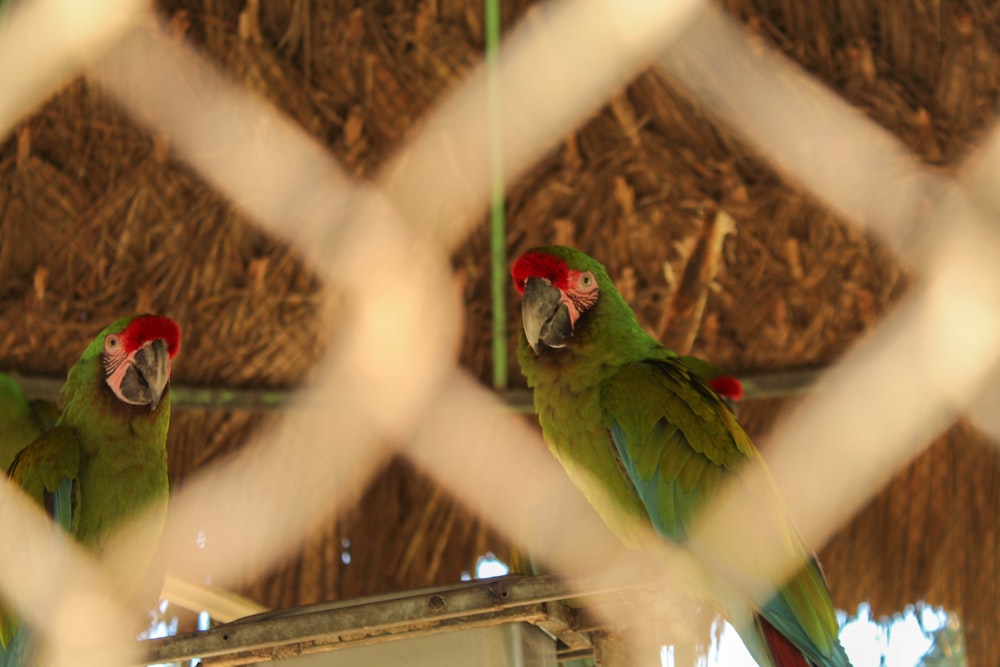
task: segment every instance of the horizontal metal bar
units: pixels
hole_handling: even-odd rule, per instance
[[[350,647],[356,647],[415,638],[445,632],[476,629],[511,623],[525,622],[535,624],[547,618],[543,603],[473,615],[442,619],[427,619],[411,623],[403,623],[394,627],[384,626],[362,635],[353,636],[349,633],[339,636],[334,642],[322,638],[233,652],[201,659],[201,663],[207,667],[232,667],[294,657]],[[201,656],[192,655],[167,659],[171,661],[194,659]],[[292,617],[289,622],[294,625],[296,617]]]
[[[592,643],[589,633],[579,631],[579,619],[581,610],[569,607],[561,601],[543,603],[546,613],[545,618],[533,623],[558,640],[569,650],[573,649],[580,650],[592,650]]]
[[[151,664],[201,658],[207,663],[242,664],[243,657],[272,655],[274,651],[295,653],[316,646],[324,649],[369,643],[407,636],[521,620],[535,623],[546,620],[554,630],[560,618],[571,619],[572,615],[553,614],[544,604],[569,597],[569,587],[556,576],[526,577],[514,576],[409,592],[404,594],[322,604],[288,610],[269,612],[213,628],[207,631],[147,641],[147,659]],[[597,593],[609,592],[623,587],[593,578],[575,584]]]
[[[293,388],[287,389],[263,389],[212,387],[198,387],[171,383],[171,404],[174,409],[202,409],[232,411],[273,411],[287,408],[297,390]],[[800,395],[810,391],[823,369],[807,369],[752,375],[738,376],[744,386],[744,401]],[[20,374],[16,372],[7,373],[20,384],[29,398],[57,402],[64,379]],[[497,393],[514,411],[529,413],[533,410],[531,392],[526,389],[515,389]]]
[[[191,408],[223,410],[270,411],[286,408],[295,390],[277,389],[238,389],[219,387],[199,387],[171,384],[171,404],[173,408]],[[57,403],[65,378],[56,378],[21,374],[16,372],[7,372],[19,384],[30,399],[38,399]]]

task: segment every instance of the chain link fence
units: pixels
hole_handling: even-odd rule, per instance
[[[161,23],[146,3],[130,0],[25,0],[14,5],[0,23],[0,131],[3,135],[65,80],[82,73],[103,87],[208,181],[270,233],[287,239],[336,287],[350,315],[312,382],[276,429],[261,434],[238,455],[195,476],[174,498],[163,543],[171,574],[196,581],[210,571],[222,587],[268,568],[296,548],[313,526],[349,506],[390,452],[388,441],[498,528],[522,541],[560,573],[596,567],[621,550],[526,424],[456,365],[461,313],[447,258],[485,208],[491,190],[490,129],[484,121],[487,75],[482,66],[446,96],[388,166],[367,183],[351,179],[324,148],[266,103],[230,82]],[[822,378],[815,394],[777,429],[768,464],[808,545],[817,547],[962,411],[993,436],[1000,432],[991,404],[1000,337],[1000,241],[990,214],[999,143],[994,133],[967,169],[968,181],[962,184],[923,167],[899,142],[728,19],[713,4],[689,0],[667,3],[612,0],[557,0],[538,7],[506,37],[495,74],[499,87],[504,179],[508,184],[646,65],[654,62],[778,166],[844,216],[876,233],[919,273],[919,283],[893,315]],[[12,487],[0,486],[0,533],[20,537],[0,541],[0,590],[46,638],[56,665],[142,662],[120,602],[107,594],[110,574],[47,525],[41,512]],[[732,539],[760,520],[725,492],[706,513],[697,533],[721,563],[741,551]],[[697,568],[687,555],[650,538],[643,566],[694,593]],[[535,512],[556,497],[562,510],[557,532]],[[186,540],[196,530],[210,536],[213,548],[192,556]],[[776,551],[768,555],[775,579],[796,566]],[[752,593],[762,601],[774,590],[764,584]]]

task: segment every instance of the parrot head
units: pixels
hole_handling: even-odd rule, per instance
[[[511,271],[515,288],[522,296],[522,323],[526,342],[538,359],[560,354],[556,350],[571,348],[576,355],[592,355],[598,346],[585,344],[587,338],[602,338],[609,342],[609,334],[627,332],[626,337],[617,336],[618,340],[646,340],[655,343],[642,329],[602,264],[584,253],[572,248],[561,246],[547,246],[528,250],[515,261]],[[686,356],[681,358],[685,365],[725,399],[738,402],[743,396],[742,382],[702,359]],[[608,353],[613,344],[601,345],[601,361],[609,361]],[[622,349],[624,355],[628,356],[628,349]]]
[[[529,250],[516,260],[511,270],[515,287],[522,296],[522,322],[528,345],[538,355],[544,346],[556,349],[564,347],[570,343],[575,331],[601,297],[602,285],[611,285],[610,278],[602,265],[581,252],[561,246],[551,246]]]
[[[129,405],[148,405],[152,411],[156,408],[169,381],[171,360],[176,356],[180,345],[180,328],[174,321],[166,317],[151,315],[141,315],[136,317],[119,320],[108,327],[94,341],[95,346],[100,346],[99,353],[106,384],[118,399]]]

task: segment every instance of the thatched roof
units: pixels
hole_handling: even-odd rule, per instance
[[[173,376],[179,384],[240,388],[290,388],[306,379],[324,344],[319,279],[284,243],[264,235],[169,152],[165,137],[150,137],[92,85],[77,80],[47,102],[0,149],[0,370],[59,377],[97,329],[123,313],[152,310],[171,314],[189,333]],[[660,73],[646,72],[536,165],[509,191],[509,254],[549,241],[574,244],[603,259],[644,323],[656,331],[705,211],[723,208],[736,222],[693,351],[737,372],[813,367],[831,362],[880,319],[905,292],[908,272],[878,241],[848,225],[779,175]],[[176,29],[240,82],[278,105],[360,177],[372,174],[436,98],[476,63],[483,48],[482,3],[459,0],[313,3],[291,0],[261,3],[257,24],[239,21],[245,3],[165,0],[159,4]],[[894,134],[927,162],[949,169],[979,140],[993,117],[1000,80],[1000,39],[990,10],[980,2],[728,0],[723,4],[755,31]],[[867,598],[878,615],[923,598],[959,611],[967,627],[970,656],[984,664],[999,651],[994,635],[1000,622],[997,526],[1000,522],[1000,460],[995,449],[964,424],[951,430],[897,477],[821,554],[837,604],[850,610]],[[374,481],[358,507],[311,538],[298,556],[263,579],[246,582],[245,592],[269,606],[286,606],[455,580],[487,548],[503,553],[507,542],[404,461],[395,461]],[[249,411],[178,410],[170,436],[170,468],[177,486],[195,469],[239,447],[271,417]],[[467,308],[462,363],[485,380],[490,370],[488,235],[482,224],[453,257]],[[744,404],[742,414],[761,443],[787,401]],[[508,26],[528,3],[503,3]]]

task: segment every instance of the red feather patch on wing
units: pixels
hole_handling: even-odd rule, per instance
[[[799,649],[795,646],[765,619],[758,615],[757,619],[762,630],[775,667],[812,667],[808,661]]]
[[[743,396],[744,391],[741,383],[736,377],[723,375],[710,379],[708,384],[722,397],[736,401],[739,401]]]
[[[123,346],[126,354],[132,353],[148,341],[161,337],[167,344],[169,357],[173,359],[179,350],[180,342],[180,329],[176,322],[169,318],[155,315],[142,315],[133,319],[122,334]]]
[[[539,251],[529,251],[516,260],[512,267],[511,272],[515,287],[519,293],[523,293],[526,280],[530,277],[536,277],[548,279],[554,286],[561,290],[566,290],[569,285],[569,267],[565,260],[557,256]]]

